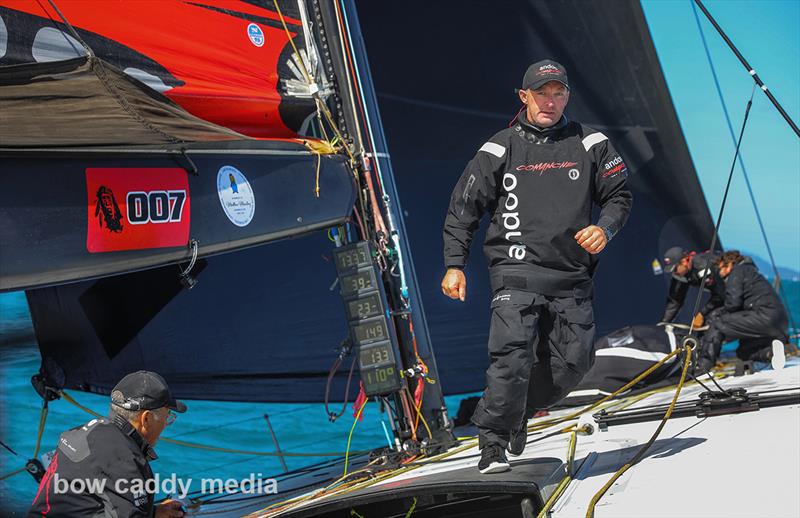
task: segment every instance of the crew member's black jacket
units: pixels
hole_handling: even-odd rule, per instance
[[[718,272],[717,261],[720,255],[710,252],[695,254],[692,260],[692,265],[688,274],[684,277],[673,274],[670,283],[664,314],[661,320],[663,322],[673,322],[683,305],[690,286],[700,287],[704,275],[706,276],[705,287],[710,293],[709,299],[700,311],[705,318],[715,309],[723,306],[725,295],[725,285]]]
[[[152,517],[154,513],[154,494],[136,490],[131,484],[137,480],[143,482],[154,478],[148,460],[156,458],[154,451],[128,421],[115,414],[111,420],[105,418],[93,420],[86,424],[63,433],[59,440],[57,451],[42,480],[28,516],[33,517]],[[57,479],[72,481],[77,479],[86,480],[105,481],[102,491],[88,490],[76,494],[70,489],[63,493],[64,483],[57,484]]]
[[[786,320],[786,311],[780,299],[774,289],[767,280],[760,274],[750,258],[746,258],[741,262],[735,265],[725,281],[724,312],[729,313],[750,310],[754,310],[767,316],[782,317],[782,320]]]
[[[464,268],[472,239],[483,213],[491,213],[491,222],[487,232],[484,248],[491,270],[493,288],[523,289],[551,296],[588,296],[591,292],[591,281],[596,259],[576,242],[573,235],[590,224],[593,202],[602,207],[597,224],[611,237],[619,231],[627,220],[632,204],[632,196],[625,186],[628,169],[605,135],[579,123],[563,119],[551,128],[540,129],[528,123],[524,111],[512,127],[500,131],[485,143],[467,166],[453,191],[444,227],[444,258],[446,267]]]

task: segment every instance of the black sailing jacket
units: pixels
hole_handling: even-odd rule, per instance
[[[750,258],[746,258],[734,266],[725,281],[724,309],[728,313],[742,311],[753,310],[770,317],[774,316],[786,320],[786,311],[775,290],[766,278],[760,274]]]
[[[487,213],[492,217],[483,247],[491,269],[493,290],[501,287],[527,289],[551,296],[589,296],[596,258],[584,250],[574,239],[575,233],[591,224],[593,203],[601,207],[597,225],[604,229],[608,238],[616,234],[626,222],[632,206],[632,195],[626,187],[627,166],[604,134],[564,117],[555,126],[543,130],[529,124],[524,111],[512,127],[500,131],[485,143],[467,166],[453,191],[444,227],[444,259],[446,267],[463,268],[467,260],[470,244],[482,216]]]
[[[140,489],[146,481],[153,479],[153,474],[148,461],[157,457],[154,452],[132,425],[120,416],[114,414],[113,419],[95,419],[86,424],[63,433],[60,438],[57,450],[41,482],[28,516],[41,518],[108,517],[118,518],[149,517],[154,516],[154,494]],[[86,480],[103,486],[96,485],[78,493],[71,490],[63,491],[66,487],[58,480],[71,482],[77,479]],[[80,489],[79,482],[71,487]]]

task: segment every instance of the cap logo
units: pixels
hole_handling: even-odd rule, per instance
[[[539,67],[538,71],[536,75],[541,76],[552,74],[561,74],[561,72],[558,68],[551,64],[547,64]]]

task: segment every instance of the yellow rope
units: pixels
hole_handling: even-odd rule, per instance
[[[404,518],[410,518],[412,514],[416,508],[417,502],[417,497],[413,497],[413,502],[410,508]]]
[[[32,459],[38,459],[39,454],[47,417],[49,409],[47,401],[44,401],[40,415],[36,443]],[[27,471],[27,466],[25,466],[0,477],[0,481],[4,480],[24,471]]]
[[[683,349],[677,348],[629,382],[620,388],[597,401],[579,410],[561,417],[547,420],[534,424],[529,427],[529,431],[533,431],[540,428],[547,427],[573,419],[600,406],[636,384],[648,376],[671,358],[679,354]]]
[[[681,377],[672,400],[665,414],[654,433],[648,441],[629,462],[625,464],[613,474],[611,478],[592,498],[587,509],[586,518],[593,518],[596,504],[615,481],[631,467],[639,461],[653,444],[667,422],[670,418],[676,404],[685,380],[688,370],[692,354],[692,348],[688,347],[683,347],[675,351],[685,350],[686,354]]]
[[[315,179],[315,195],[318,199],[320,195],[319,179],[320,177],[321,158],[321,154],[316,153],[317,157],[316,172]]]
[[[45,426],[46,420],[48,413],[48,405],[45,400],[40,415],[39,425],[38,430],[36,443],[33,458],[37,459],[39,454],[41,442]]]
[[[574,457],[576,449],[578,429],[572,431],[568,444],[566,473],[554,490],[538,514],[536,518],[546,518],[551,508],[562,494],[572,480],[574,465]]]
[[[413,398],[410,392],[407,387],[405,389],[411,403],[411,405],[416,411],[418,419],[421,419],[430,439],[433,440],[433,435],[429,426],[427,422],[421,412],[419,407],[415,403]],[[423,403],[420,401],[420,405]]]
[[[346,451],[345,455],[344,470],[343,476],[347,475],[348,462],[349,458],[349,454],[352,436],[356,426],[363,411],[369,399],[365,399],[364,403],[360,407],[356,415],[348,436]]]
[[[277,0],[273,0],[273,2],[286,34],[289,41],[297,58],[300,63],[303,74],[310,87],[314,82],[311,77],[310,73],[306,68],[305,63],[300,54],[289,31],[279,6]]]

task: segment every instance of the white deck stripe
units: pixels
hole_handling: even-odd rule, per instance
[[[671,352],[675,350],[677,345],[677,342],[676,337],[674,333],[674,329],[672,325],[667,325],[665,329],[666,334],[667,333],[669,341],[670,346],[670,350]]]
[[[569,393],[566,397],[568,398],[573,397],[596,396],[601,395],[605,396],[611,393],[596,389],[584,389],[582,390],[576,390]]]
[[[506,148],[498,144],[491,142],[486,142],[478,151],[484,151],[493,155],[499,158],[503,157],[506,151]]]
[[[600,349],[596,351],[596,356],[615,356],[652,361],[659,361],[668,355],[656,352],[643,351],[636,349],[624,347],[616,347],[614,348]]]
[[[582,142],[586,151],[589,151],[590,148],[599,143],[608,139],[603,133],[598,132],[590,135],[584,138]]]

